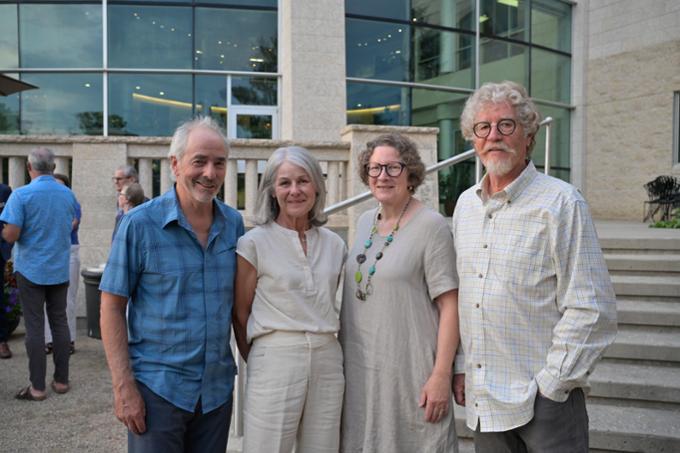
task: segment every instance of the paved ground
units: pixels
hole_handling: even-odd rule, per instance
[[[49,355],[47,370],[48,398],[41,402],[18,401],[14,397],[15,393],[24,386],[28,385],[28,363],[24,345],[24,330],[21,324],[8,341],[14,357],[7,360],[0,360],[0,452],[6,453],[19,452],[44,452],[67,453],[74,452],[103,453],[127,452],[127,432],[124,426],[113,416],[111,382],[101,341],[86,336],[85,319],[79,317],[79,327],[75,354],[71,356],[70,373],[71,391],[64,395],[57,395],[48,388],[54,368]],[[240,438],[231,437],[229,452],[240,451]]]
[[[112,452],[126,452],[126,431],[113,414],[110,376],[107,369],[101,341],[85,336],[85,329],[79,329],[76,345],[76,353],[71,356],[70,370],[72,390],[63,396],[48,390],[48,399],[41,402],[18,401],[13,396],[23,386],[28,384],[28,362],[24,345],[24,331],[21,325],[11,337],[9,343],[14,355],[10,360],[0,360],[0,452]],[[48,355],[47,380],[48,389],[54,368]]]

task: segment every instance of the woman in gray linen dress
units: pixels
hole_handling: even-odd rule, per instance
[[[414,143],[399,134],[386,134],[370,142],[359,158],[360,176],[381,206],[364,213],[359,219],[353,248],[348,256],[344,285],[340,337],[344,355],[345,391],[341,431],[341,452],[457,452],[457,445],[451,396],[452,366],[459,339],[458,329],[457,282],[453,242],[449,226],[441,215],[426,207],[411,195],[424,179],[424,168]]]

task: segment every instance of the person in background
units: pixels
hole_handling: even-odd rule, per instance
[[[451,395],[452,366],[458,342],[457,284],[453,243],[449,226],[444,218],[414,197],[415,191],[425,178],[425,168],[414,142],[399,134],[384,134],[371,141],[359,156],[359,175],[380,206],[364,213],[358,220],[354,245],[346,266],[341,317],[340,341],[343,348],[346,385],[342,422],[342,452],[457,452],[457,441]]]
[[[576,188],[563,181],[538,172],[530,158],[541,118],[525,88],[515,82],[485,83],[467,101],[461,116],[461,127],[464,138],[471,141],[487,172],[483,179],[460,196],[452,220],[460,285],[459,294],[461,341],[464,358],[457,359],[453,385],[456,402],[466,407],[467,426],[474,431],[475,452],[506,452],[585,453],[589,452],[588,421],[584,391],[588,377],[606,347],[613,342],[616,334],[616,299],[587,204]]]
[[[149,200],[145,196],[142,186],[136,182],[123,186],[123,187],[118,195],[118,206],[122,213],[121,217],[118,217],[114,229],[112,237],[114,237],[118,229],[122,215],[126,215],[129,210]]]
[[[70,335],[70,346],[69,351],[71,355],[75,352],[75,344],[77,327],[76,323],[77,317],[77,297],[80,274],[80,264],[78,232],[82,213],[80,204],[76,200],[76,216],[73,220],[73,226],[71,234],[71,242],[69,266],[69,285],[67,295],[66,313]],[[51,355],[53,348],[52,337],[52,333],[48,323],[45,323],[45,352]],[[71,187],[69,176],[63,174],[55,173],[54,177],[56,181],[64,185],[70,189]],[[47,317],[46,310],[44,315]]]
[[[323,213],[326,190],[322,171],[317,160],[304,148],[292,146],[277,149],[269,159],[261,181],[257,201],[257,226],[239,239],[238,246],[234,331],[241,355],[248,361],[244,417],[244,452],[317,453],[337,453],[339,445],[339,430],[344,384],[341,349],[335,334],[339,328],[338,311],[335,300],[346,254],[345,242],[336,234],[322,226],[328,220]]]
[[[44,308],[46,304],[48,318],[53,335],[55,372],[51,387],[54,392],[62,394],[69,391],[69,350],[70,338],[66,314],[66,301],[69,282],[69,259],[73,221],[76,216],[77,202],[71,190],[56,181],[52,174],[55,167],[55,154],[47,148],[36,148],[29,153],[27,168],[32,182],[15,190],[9,198],[0,218],[6,224],[1,233],[5,240],[16,245],[14,266],[26,333],[25,341],[29,365],[30,385],[20,390],[15,397],[22,400],[41,401],[47,397],[45,386],[46,364],[44,328]]]
[[[0,310],[0,359],[8,359],[12,357],[12,353],[7,342],[9,338],[9,326],[8,326],[4,310]],[[0,275],[4,275],[5,267],[7,262],[11,256],[11,252],[12,244],[7,242],[0,236]],[[0,184],[0,215],[12,191],[8,185]],[[0,294],[1,301],[4,301],[4,289]],[[1,232],[5,222],[0,222],[0,232]]]
[[[138,172],[133,166],[125,164],[120,166],[116,169],[112,178],[117,197],[119,196],[124,186],[134,183],[138,183]],[[124,214],[122,208],[120,207],[118,197],[116,201],[117,206],[114,224],[114,235],[121,218]]]
[[[121,220],[101,282],[101,335],[112,379],[115,415],[128,428],[128,451],[175,453],[190,451],[222,452],[226,450],[231,414],[234,377],[236,369],[230,346],[237,241],[244,231],[241,214],[215,198],[225,180],[228,152],[227,142],[219,126],[211,118],[205,117],[185,122],[174,132],[168,157],[176,183],[168,192],[132,210]]]

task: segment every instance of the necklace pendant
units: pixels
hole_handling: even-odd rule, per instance
[[[357,289],[355,294],[356,298],[362,301],[365,301],[366,299],[366,294],[359,289]]]
[[[355,281],[357,284],[361,282],[363,278],[362,274],[360,271],[356,271],[354,277]]]
[[[356,261],[360,264],[364,263],[366,260],[366,255],[362,253],[356,256]]]
[[[373,291],[373,287],[371,283],[366,284],[365,293],[364,299],[367,296],[372,295]]]
[[[367,249],[371,247],[372,245],[372,238],[371,240],[370,238],[366,240],[364,246]]]

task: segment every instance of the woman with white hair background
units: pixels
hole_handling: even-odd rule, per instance
[[[237,270],[235,287],[234,330],[241,355],[248,362],[244,417],[244,452],[311,452],[337,452],[339,448],[339,430],[344,387],[342,351],[336,337],[339,327],[336,293],[346,257],[346,246],[338,235],[321,226],[327,221],[323,211],[325,200],[325,186],[319,162],[303,147],[278,148],[269,159],[260,184],[255,222],[258,226],[240,238],[237,248]]]

